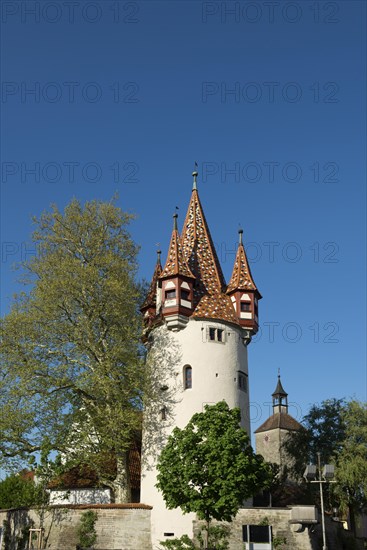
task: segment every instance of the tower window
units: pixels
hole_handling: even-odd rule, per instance
[[[172,290],[167,290],[165,293],[165,299],[167,300],[174,299],[176,296],[176,290],[174,289]]]
[[[247,375],[244,373],[239,372],[238,375],[238,388],[242,391],[246,393],[247,393],[248,389],[248,384]]]
[[[192,368],[190,365],[186,365],[184,368],[184,389],[191,389],[192,387]]]
[[[163,406],[160,410],[160,417],[161,421],[165,421],[167,418],[167,410],[166,406]]]
[[[241,302],[240,304],[241,312],[250,312],[251,310],[251,303],[247,302]]]
[[[213,342],[224,342],[225,340],[225,333],[223,329],[221,329],[213,327],[209,327],[208,334],[208,339]]]
[[[187,290],[185,290],[181,289],[181,298],[182,300],[186,300],[189,301],[190,297],[190,292]]]

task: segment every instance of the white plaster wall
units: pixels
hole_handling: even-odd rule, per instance
[[[168,387],[166,405],[169,419],[161,428],[164,434],[159,448],[153,454],[148,435],[143,438],[143,452],[141,502],[153,506],[152,515],[152,536],[153,548],[158,546],[159,540],[165,540],[164,532],[173,533],[178,537],[185,533],[191,536],[194,514],[183,515],[180,509],[170,511],[166,510],[161,493],[155,488],[156,472],[155,463],[164,442],[175,426],[184,428],[194,413],[204,411],[204,404],[214,404],[224,399],[231,408],[240,407],[242,424],[250,436],[249,405],[249,394],[238,389],[238,370],[248,375],[247,349],[243,343],[241,329],[225,323],[216,321],[205,321],[190,319],[185,328],[178,332],[169,331],[165,326],[155,329],[153,334],[154,340],[152,353],[167,345],[167,333],[174,343],[172,355],[166,348],[165,359],[158,353],[162,363],[157,372],[169,372],[167,380],[162,373],[162,380]],[[207,339],[208,326],[225,330],[225,342],[212,342]],[[183,365],[190,365],[192,369],[192,388],[184,390],[183,383]],[[158,413],[147,410],[146,415]],[[171,362],[167,369],[163,362]],[[148,447],[151,454],[148,459]]]
[[[59,490],[50,490],[50,505],[81,504],[108,504],[111,502],[110,491],[108,488],[94,488],[90,489],[81,489]]]

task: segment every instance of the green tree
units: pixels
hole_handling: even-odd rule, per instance
[[[341,447],[345,437],[345,425],[342,414],[345,406],[345,401],[342,399],[333,399],[322,401],[321,405],[313,404],[308,413],[303,417],[302,422],[305,429],[291,432],[283,445],[286,452],[292,458],[293,464],[291,468],[292,475],[301,480],[307,463],[316,463],[317,457],[317,452],[321,452],[321,463],[331,463]]]
[[[56,206],[34,221],[37,227],[32,237],[39,253],[23,264],[24,274],[23,283],[31,289],[16,296],[11,311],[1,322],[0,361],[0,459],[5,467],[17,467],[33,453],[40,451],[46,439],[49,450],[64,452],[70,460],[89,462],[98,454],[114,455],[117,460],[117,475],[115,479],[101,479],[114,489],[116,502],[129,499],[127,452],[133,438],[140,429],[143,394],[149,395],[150,381],[149,370],[143,361],[140,341],[141,321],[138,311],[141,292],[136,280],[138,250],[126,229],[133,216],[123,212],[112,203],[88,202],[83,206],[74,199],[62,214]]]
[[[340,449],[336,457],[336,483],[333,489],[334,494],[338,499],[342,509],[349,510],[352,522],[352,526],[354,529],[354,517],[357,512],[367,508],[367,404],[352,400],[345,407],[343,411],[342,416],[345,428],[345,435]]]
[[[35,484],[33,480],[25,476],[25,472],[21,472],[23,473],[10,475],[0,482],[0,509],[15,508],[26,506],[25,507],[41,504],[43,494],[38,485]]]
[[[246,431],[240,427],[240,409],[232,409],[223,401],[211,406],[205,405],[205,412],[195,414],[184,429],[175,428],[161,454],[158,463],[157,487],[162,493],[168,509],[180,507],[184,513],[196,512],[198,518],[206,521],[208,533],[211,519],[230,521],[236,514],[242,502],[270,483],[272,477],[268,467],[261,457],[253,452]]]

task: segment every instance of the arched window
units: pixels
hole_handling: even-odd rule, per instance
[[[192,388],[192,367],[189,365],[185,365],[183,375],[184,373],[184,390]]]

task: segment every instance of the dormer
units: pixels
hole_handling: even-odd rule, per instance
[[[185,326],[194,309],[193,294],[193,290],[195,278],[187,264],[182,253],[182,249],[177,227],[177,213],[174,216],[174,223],[166,264],[159,277],[161,286],[162,314],[169,329],[178,330]]]
[[[243,230],[239,230],[239,242],[232,274],[231,279],[227,288],[227,294],[230,298],[237,317],[241,326],[245,329],[251,331],[252,334],[256,334],[258,330],[258,302],[262,297],[253,280],[248,262],[242,240]]]

